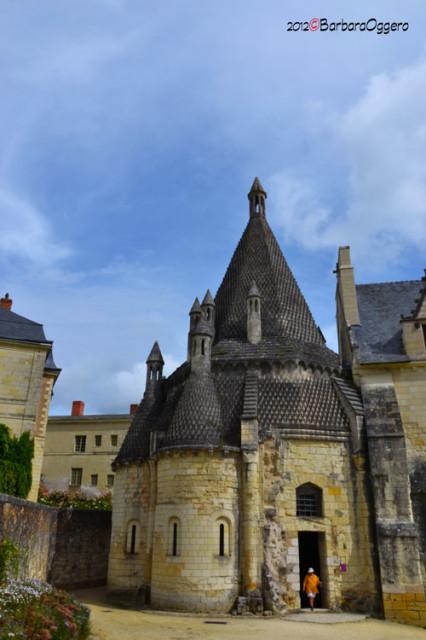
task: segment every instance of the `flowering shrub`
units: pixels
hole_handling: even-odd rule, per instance
[[[63,508],[85,509],[104,510],[108,511],[112,509],[112,500],[111,493],[104,494],[99,496],[87,496],[80,493],[70,492],[54,491],[50,493],[43,489],[41,489],[38,498],[38,502],[42,504]]]
[[[35,580],[10,580],[0,588],[0,640],[86,640],[90,636],[89,621],[89,610],[75,600],[65,592],[54,589],[51,585]]]

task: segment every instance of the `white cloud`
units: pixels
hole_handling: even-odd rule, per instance
[[[0,251],[3,256],[24,259],[36,264],[47,266],[68,255],[71,251],[66,246],[54,241],[49,223],[43,215],[29,202],[3,189],[0,189]]]
[[[323,145],[331,138],[341,155],[342,165],[348,166],[346,207],[338,212],[331,192],[327,198],[321,195],[321,184],[284,172],[275,174],[270,181],[275,202],[273,208],[275,217],[285,230],[287,236],[309,249],[336,248],[340,244],[350,244],[359,263],[363,261],[373,268],[375,263],[383,265],[385,261],[398,259],[400,253],[410,247],[423,251],[426,243],[426,164],[424,158],[426,143],[426,61],[404,68],[394,74],[383,74],[372,77],[362,98],[335,121],[334,129],[324,132]]]

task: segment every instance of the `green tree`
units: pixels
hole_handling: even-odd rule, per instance
[[[30,490],[32,481],[32,460],[34,452],[34,444],[29,432],[23,432],[19,438],[11,435],[10,431],[6,425],[0,423],[0,492],[19,497],[26,498]]]

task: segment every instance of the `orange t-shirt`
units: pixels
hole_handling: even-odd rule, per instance
[[[307,593],[312,592],[310,593],[315,593],[315,594],[319,592],[318,587],[318,586],[320,582],[319,577],[314,574],[307,574],[304,579],[303,586],[303,590]]]

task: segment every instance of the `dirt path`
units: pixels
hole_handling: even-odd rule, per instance
[[[274,618],[217,618],[216,621],[227,624],[211,624],[213,618],[195,617],[140,611],[124,610],[99,602],[99,598],[91,592],[80,591],[78,595],[79,599],[87,603],[90,608],[94,640],[200,640],[264,640],[307,640],[381,640],[425,640],[426,636],[425,631],[417,628],[369,619],[356,622],[344,622],[336,624],[309,622],[298,622]],[[313,616],[327,615],[319,613]]]

